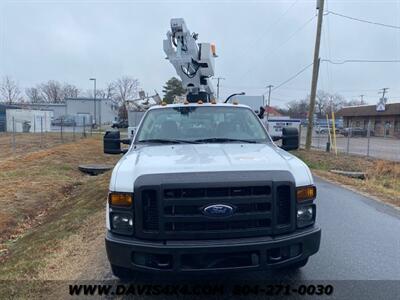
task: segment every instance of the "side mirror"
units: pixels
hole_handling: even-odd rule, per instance
[[[121,141],[120,136],[120,132],[118,131],[107,131],[104,136],[103,141],[104,153],[109,154],[117,154],[126,153],[126,150],[122,150],[121,147],[121,142],[125,142],[125,140]]]
[[[277,141],[282,139],[282,137],[278,136],[271,136],[272,141]]]
[[[299,133],[297,128],[294,128],[290,127],[288,128],[283,128],[282,131],[282,143],[281,148],[287,151],[299,149]]]
[[[260,110],[258,114],[257,114],[260,119],[263,119],[264,118],[265,108],[261,106],[260,105]]]

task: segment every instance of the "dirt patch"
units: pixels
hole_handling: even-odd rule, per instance
[[[383,201],[400,208],[400,163],[396,162],[356,156],[340,154],[336,155],[320,151],[311,151],[299,150],[292,153],[301,159],[318,175],[348,186],[377,197]],[[362,172],[366,174],[365,180],[350,178],[328,172],[333,169],[348,171]]]

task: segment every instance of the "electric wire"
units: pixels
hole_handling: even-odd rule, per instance
[[[400,60],[371,60],[353,59],[343,60],[339,61],[335,61],[328,59],[322,59],[321,62],[327,62],[331,64],[340,65],[348,63],[400,63]]]
[[[345,18],[356,21],[370,24],[394,29],[400,29],[400,26],[398,26],[376,22],[363,19],[361,19],[345,15],[331,11],[328,10],[326,14],[324,15],[328,15],[330,14],[344,18]]]
[[[290,77],[284,81],[280,83],[280,84],[273,88],[272,87],[272,91],[274,91],[278,89],[289,82],[296,78],[301,74],[311,67],[313,64],[314,63],[310,63],[310,64],[303,68],[295,74]],[[267,92],[263,94],[267,94]]]

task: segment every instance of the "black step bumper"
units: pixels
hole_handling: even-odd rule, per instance
[[[260,270],[286,267],[303,260],[314,254],[319,250],[321,231],[319,227],[313,227],[303,230],[299,230],[291,234],[274,237],[266,237],[214,240],[154,242],[123,237],[108,232],[105,239],[108,258],[111,264],[135,270],[163,272],[186,273],[193,272],[197,273],[242,270]]]

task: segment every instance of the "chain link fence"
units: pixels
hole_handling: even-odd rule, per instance
[[[13,117],[6,120],[4,119],[0,120],[0,145],[0,159],[7,157],[11,155],[20,154],[31,152],[52,147],[59,144],[73,142],[92,135],[93,133],[91,116],[76,116],[73,118],[58,118],[52,121],[48,120],[44,117],[38,117],[32,122]]]
[[[350,127],[342,130],[336,130],[336,147],[338,153],[351,154],[396,161],[400,161],[400,139],[385,134],[384,136],[375,136],[373,130],[354,127],[355,128]],[[330,151],[335,153],[335,143],[332,130],[330,135],[328,129],[315,127],[314,130],[312,140],[312,148],[323,151]],[[301,127],[301,138],[300,143],[303,148],[305,146],[307,127]]]

